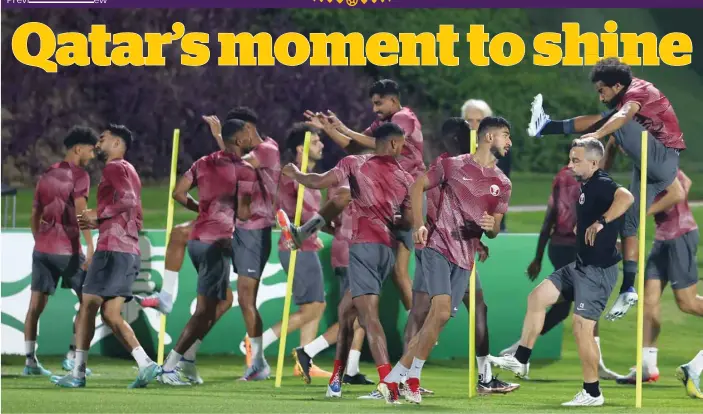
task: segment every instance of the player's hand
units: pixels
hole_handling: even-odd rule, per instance
[[[426,245],[428,235],[428,231],[426,227],[424,225],[415,230],[415,231],[413,235],[414,241],[417,244],[424,246]]]
[[[88,253],[82,266],[81,265],[82,270],[87,271],[91,263],[92,263],[93,253]]]
[[[285,165],[281,171],[282,174],[290,178],[296,179],[295,178],[297,173],[301,172],[300,171],[296,165],[292,163],[287,163],[289,164]]]
[[[98,227],[97,213],[95,210],[87,209],[82,212],[82,213],[77,215],[78,224],[80,229],[83,230],[90,229],[94,229]]]
[[[595,222],[590,226],[586,229],[585,236],[585,243],[588,245],[592,246],[594,245],[597,233],[601,231],[603,229],[603,225],[599,222]]]
[[[222,131],[221,124],[219,119],[216,115],[212,115],[210,116],[202,116],[203,120],[209,125],[211,132],[214,137],[220,137],[221,135],[221,129]]]
[[[530,263],[528,267],[526,272],[530,280],[533,281],[537,278],[541,270],[541,260],[535,259]]]
[[[327,110],[326,118],[327,120],[334,128],[338,129],[342,129],[344,126],[341,121],[340,121],[336,115],[336,114],[329,110]]]
[[[479,222],[479,226],[485,231],[487,232],[492,231],[494,230],[495,222],[495,218],[491,215],[490,215],[486,212],[484,212]]]
[[[318,249],[320,249],[324,248],[324,243],[322,239],[318,237],[315,242]]]
[[[593,138],[599,140],[603,137],[597,132],[591,132],[593,133],[588,133],[581,136],[581,139]]]
[[[307,119],[306,124],[307,124],[319,129],[324,129],[324,125],[322,124],[321,117],[325,115],[323,115],[319,113],[315,113],[307,109],[304,113],[305,118]]]
[[[478,253],[478,258],[480,262],[485,262],[485,261],[489,256],[489,249],[486,245],[479,241],[479,245],[477,253]]]

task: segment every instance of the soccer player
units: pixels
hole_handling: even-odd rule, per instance
[[[135,359],[139,367],[138,377],[128,388],[143,388],[161,373],[161,368],[152,361],[141,346],[129,324],[121,317],[122,304],[132,299],[132,286],[140,270],[140,253],[138,232],[142,227],[141,186],[139,176],[132,165],[123,158],[133,142],[131,131],[124,126],[110,124],[102,134],[95,148],[97,157],[106,162],[98,189],[97,211],[88,209],[78,214],[78,222],[81,229],[99,228],[99,236],[96,250],[82,286],[82,299],[76,322],[76,356],[73,372],[61,377],[53,376],[51,381],[62,387],[73,388],[84,387],[88,352],[94,332],[96,315],[99,310],[104,321]]]
[[[303,174],[294,165],[289,164],[283,168],[282,173],[291,177],[306,187],[317,188],[327,188],[348,180],[351,189],[352,201],[351,206],[353,237],[349,253],[349,288],[340,304],[338,344],[333,373],[327,391],[327,397],[341,397],[341,388],[343,373],[351,344],[354,320],[358,317],[359,322],[366,332],[367,338],[381,381],[391,371],[385,335],[378,313],[378,302],[382,286],[394,263],[393,244],[395,237],[392,230],[397,227],[409,227],[409,196],[408,191],[413,179],[396,161],[402,150],[405,139],[403,128],[393,123],[387,123],[374,130],[375,154],[347,156],[333,169],[324,174]],[[398,385],[381,382],[379,386],[388,403],[398,403]],[[279,210],[277,218],[285,241],[292,242],[291,225],[286,213]],[[316,216],[312,222],[321,228],[323,224]],[[397,214],[402,217],[399,223],[394,223]]]
[[[226,301],[229,279],[235,216],[241,220],[246,220],[251,216],[250,205],[252,192],[256,177],[254,170],[241,158],[247,148],[251,147],[251,135],[242,120],[229,120],[222,126],[222,134],[225,150],[213,153],[197,160],[178,182],[173,194],[174,199],[189,210],[198,212],[188,244],[188,253],[198,274],[196,309],[186,325],[176,344],[167,357],[159,381],[169,385],[190,385],[189,381],[176,366],[196,340],[203,338],[216,322],[218,303]],[[198,186],[199,201],[194,200],[187,192]]]
[[[81,302],[81,289],[85,275],[85,269],[92,259],[94,249],[91,232],[87,229],[82,232],[87,245],[87,256],[83,255],[76,213],[86,210],[90,187],[90,177],[84,169],[94,157],[94,148],[98,140],[98,134],[90,128],[76,126],[72,128],[64,139],[64,145],[67,150],[63,160],[52,165],[45,171],[36,186],[30,223],[35,245],[32,256],[32,267],[31,298],[25,321],[25,344],[26,362],[22,375],[52,375],[38,361],[35,354],[37,337],[38,321],[51,295],[55,293],[60,278],[62,279],[61,288],[73,288]],[[75,324],[74,333],[68,354],[63,362],[63,368],[70,371],[73,367],[75,352]]]
[[[615,58],[606,58],[597,63],[592,70],[590,77],[602,102],[609,107],[610,111],[595,115],[582,116],[562,121],[553,121],[543,112],[541,95],[537,96],[532,106],[532,117],[528,130],[530,136],[553,134],[585,133],[584,138],[608,139],[612,135],[616,144],[633,160],[633,172],[630,191],[635,197],[635,203],[625,216],[622,231],[624,259],[623,268],[624,277],[619,296],[605,318],[612,320],[622,317],[636,302],[638,298],[634,288],[634,281],[637,270],[638,250],[637,232],[639,219],[639,201],[641,153],[641,134],[645,129],[648,133],[648,176],[646,208],[650,207],[655,196],[665,190],[680,201],[683,199],[683,190],[676,178],[680,152],[687,149],[678,119],[670,102],[652,83],[633,76],[630,67]]]
[[[580,193],[580,185],[566,165],[558,173],[554,179],[545,217],[540,233],[535,257],[528,267],[526,274],[533,282],[539,275],[545,249],[549,241],[548,256],[554,269],[558,270],[577,260],[577,243],[576,236],[573,230],[576,225],[576,208]],[[540,336],[544,335],[568,317],[572,302],[565,301],[554,304],[546,314],[544,324]],[[599,360],[599,378],[605,380],[616,379],[617,374],[607,368],[604,363],[600,347],[599,326],[598,321],[595,326],[595,340],[601,356]],[[515,354],[519,344],[519,340],[510,347],[501,351],[499,355]]]
[[[693,398],[703,399],[703,392],[701,392],[700,380],[700,376],[703,375],[703,350],[701,350],[689,363],[682,365],[677,368],[677,377],[682,381],[688,395]]]
[[[379,126],[389,122],[395,123],[403,129],[406,139],[404,147],[398,161],[402,168],[409,173],[416,179],[426,170],[423,159],[423,136],[420,122],[412,109],[401,105],[399,85],[395,81],[388,79],[383,79],[374,83],[369,90],[369,96],[377,119],[362,133],[356,132],[346,126],[338,119],[334,113],[328,111],[326,117],[332,122],[333,128],[325,128],[325,132],[339,145],[343,148],[348,148],[352,143],[365,148],[375,148],[373,133]],[[396,251],[396,261],[394,266],[393,281],[400,293],[404,307],[409,310],[412,304],[412,290],[408,270],[410,254],[414,247],[411,233],[397,228],[395,232],[398,241]],[[316,116],[326,116],[308,111],[304,114],[313,121]]]
[[[647,214],[654,217],[656,225],[655,239],[646,264],[645,273],[644,308],[643,381],[652,382],[659,380],[659,371],[657,365],[657,341],[660,330],[660,302],[663,289],[670,283],[677,305],[682,312],[697,316],[703,317],[703,297],[697,295],[698,275],[696,257],[699,240],[698,227],[686,199],[672,207],[669,201],[669,195],[666,191],[658,194]],[[636,370],[632,369],[628,375],[617,379],[618,384],[636,384]],[[691,188],[691,180],[679,169],[677,178],[682,183],[686,196]],[[698,381],[698,372],[692,372],[688,376]]]
[[[500,221],[507,210],[512,188],[510,180],[496,166],[497,158],[505,156],[511,147],[510,126],[505,119],[497,117],[487,117],[482,120],[478,130],[478,147],[474,155],[465,154],[440,160],[434,167],[415,181],[411,188],[413,223],[415,242],[424,246],[420,255],[421,273],[415,275],[415,292],[424,293],[429,297],[430,307],[420,329],[407,346],[407,350],[391,372],[383,380],[389,387],[379,389],[383,393],[407,377],[406,401],[421,403],[420,382],[421,370],[446,323],[454,316],[464,297],[481,238],[484,233],[490,238],[495,238],[500,231]],[[437,208],[435,220],[430,227],[426,227],[422,211],[423,192],[440,187],[440,201]],[[485,371],[479,366],[484,384],[489,383],[494,379],[484,378]],[[481,286],[477,280],[477,290]]]
[[[239,347],[246,356],[247,371],[250,368],[254,359],[263,360],[262,320],[256,305],[256,297],[261,276],[271,252],[271,229],[275,223],[274,212],[274,204],[280,172],[280,157],[278,145],[272,138],[261,136],[257,128],[258,116],[253,110],[247,107],[235,107],[227,113],[226,120],[237,119],[245,122],[247,131],[251,137],[252,148],[247,148],[242,158],[256,170],[258,180],[251,201],[251,218],[246,221],[236,220],[232,244],[234,270],[240,276],[237,280],[238,303],[243,315],[248,335]],[[174,226],[166,253],[164,280],[162,291],[145,298],[138,298],[142,306],[155,308],[167,314],[171,311],[173,300],[177,292],[178,274],[182,265],[188,240],[193,228],[193,221]],[[179,367],[193,383],[202,384],[202,380],[197,371],[195,364],[196,353],[203,339],[199,337],[184,355]],[[208,123],[220,149],[225,149],[221,133],[221,125],[217,116],[204,116],[204,120]],[[228,287],[226,300],[218,303],[217,320],[232,307],[233,299],[232,289]]]
[[[581,192],[579,196],[577,210],[577,259],[570,264],[555,271],[530,293],[521,341],[515,354],[493,358],[493,362],[500,367],[511,371],[521,378],[528,374],[531,351],[544,323],[546,309],[561,300],[571,300],[576,304],[573,320],[573,328],[584,375],[583,390],[563,406],[600,406],[604,404],[604,397],[599,387],[598,374],[599,351],[594,338],[594,326],[604,310],[617,279],[618,270],[617,265],[621,258],[616,248],[616,243],[620,226],[619,220],[633,203],[634,197],[630,192],[613,181],[608,174],[598,167],[605,152],[601,142],[592,138],[574,140],[570,154],[569,168],[576,179],[581,182]]]

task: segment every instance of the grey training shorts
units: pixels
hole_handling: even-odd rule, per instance
[[[139,255],[121,252],[109,251],[98,251],[94,253],[92,261],[87,271],[82,289],[82,294],[90,294],[102,297],[104,299],[109,299],[117,297],[124,297],[126,303],[132,300],[132,287],[134,282],[138,276],[140,271],[141,259]]]
[[[207,243],[197,240],[190,240],[188,243],[188,252],[198,275],[197,290],[197,294],[208,298],[220,300],[226,300],[229,284],[231,247],[216,243]]]
[[[617,281],[618,275],[618,269],[617,264],[604,268],[594,266],[578,264],[578,262],[573,262],[568,265],[557,270],[547,278],[556,286],[565,300],[574,302],[574,313],[586,319],[597,321],[606,307],[609,297]]]
[[[295,271],[293,285],[293,296],[295,304],[298,306],[305,304],[317,302],[324,303],[325,301],[324,280],[322,268],[318,253],[314,251],[298,251],[296,256]],[[289,266],[291,252],[286,250],[279,250],[279,258],[282,265],[287,274]]]
[[[81,267],[86,259],[82,254],[66,255],[45,253],[34,250],[32,256],[32,271],[31,290],[48,294],[53,295],[58,285],[59,279],[61,279],[61,288],[72,288],[77,294],[81,294],[83,284],[85,277],[85,272]]]
[[[395,261],[395,257],[392,248],[386,245],[378,243],[361,243],[355,244],[350,244],[349,261],[349,285],[351,292],[353,298],[364,295],[380,295],[383,284],[393,268]]]
[[[645,280],[654,279],[662,280],[663,287],[668,282],[674,290],[683,289],[698,283],[698,275],[696,259],[697,249],[699,241],[699,231],[696,229],[672,240],[655,240],[651,251],[647,259],[645,271]]]
[[[271,252],[272,239],[271,238],[271,227],[267,228],[252,230],[236,228],[233,234],[232,247],[232,263],[234,271],[239,276],[244,276],[259,280],[260,279]]]

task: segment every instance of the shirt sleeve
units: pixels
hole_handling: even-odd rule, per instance
[[[184,178],[185,178],[191,181],[192,183],[190,189],[194,188],[198,186],[197,181],[197,169],[200,162],[200,160],[199,160],[194,163],[191,166],[184,174]]]
[[[445,160],[441,160],[433,165],[427,172],[426,174],[428,181],[428,185],[425,191],[427,191],[437,186],[446,182],[445,169]]]
[[[258,161],[260,167],[265,168],[274,168],[279,161],[279,152],[276,147],[267,142],[265,142],[255,147],[250,153],[252,157]]]
[[[403,112],[399,112],[392,117],[392,122],[400,126],[403,130],[406,137],[409,137],[414,132],[415,126],[415,121],[412,116],[408,114]]]
[[[74,199],[78,198],[83,197],[87,199],[89,195],[90,185],[90,178],[87,172],[81,169],[75,171],[74,182],[73,197]]]
[[[335,176],[336,181],[337,182],[331,185],[337,185],[340,183],[348,183],[348,178],[352,171],[353,167],[356,163],[356,156],[347,156],[340,161],[335,168],[334,168],[328,172]]]
[[[652,95],[649,89],[648,85],[638,85],[634,84],[634,80],[632,87],[627,90],[624,95],[622,101],[623,105],[629,102],[635,102],[639,104],[641,108],[648,104],[650,100]]]
[[[596,188],[598,194],[608,203],[612,203],[615,193],[621,186],[609,177],[601,177],[598,181],[598,185]]]
[[[495,213],[500,214],[504,214],[507,212],[511,195],[512,189],[512,183],[508,182],[501,194],[498,205],[496,207]]]
[[[124,167],[117,165],[108,165],[103,171],[103,175],[113,188],[114,192],[113,198],[113,202],[105,208],[100,218],[105,219],[113,217],[138,206],[138,198],[134,188]]]

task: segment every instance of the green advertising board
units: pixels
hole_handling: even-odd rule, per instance
[[[526,234],[501,234],[495,239],[484,241],[490,250],[490,259],[477,265],[488,309],[491,354],[495,354],[515,341],[520,334],[529,292],[538,282],[530,282],[525,275],[525,270],[533,256],[538,235]],[[24,354],[24,321],[30,297],[32,237],[30,230],[2,230],[2,354]],[[72,336],[72,325],[78,306],[77,296],[71,291],[59,289],[51,299],[40,320],[38,339],[38,353],[45,355],[61,354],[65,352]],[[257,304],[266,328],[281,320],[287,275],[280,263],[276,249],[279,233],[272,234],[274,248],[263,274]],[[134,285],[134,294],[152,292],[160,287],[164,269],[165,233],[162,229],[142,232],[140,239],[142,258],[140,275]],[[170,350],[195,308],[196,272],[187,256],[180,273],[173,311],[167,319],[166,351]],[[240,354],[239,345],[246,334],[235,292],[233,308],[219,322],[204,341],[200,349],[201,354]],[[402,351],[402,339],[407,316],[390,277],[381,295],[381,319],[386,332],[391,359],[397,359]],[[459,309],[456,316],[446,326],[432,354],[433,359],[467,358],[468,352],[468,315],[466,309]],[[152,356],[156,355],[161,314],[152,309],[143,309],[133,301],[124,305],[123,315],[134,329],[144,348]],[[336,321],[336,306],[339,300],[339,285],[330,266],[330,235],[321,234],[325,246],[320,253],[324,271],[328,305],[320,326],[320,333]],[[91,353],[116,356],[127,355],[98,315]],[[561,325],[540,339],[533,355],[535,359],[558,359],[561,354],[562,330]],[[285,344],[291,349],[299,344],[299,334],[292,333]],[[278,349],[277,344],[267,349],[268,359],[273,360]],[[546,259],[541,277],[547,276],[553,269]],[[410,276],[414,275],[414,260],[410,261]],[[231,280],[235,282],[237,274],[231,273]],[[333,355],[334,347],[326,353]],[[363,356],[370,358],[366,349]]]

